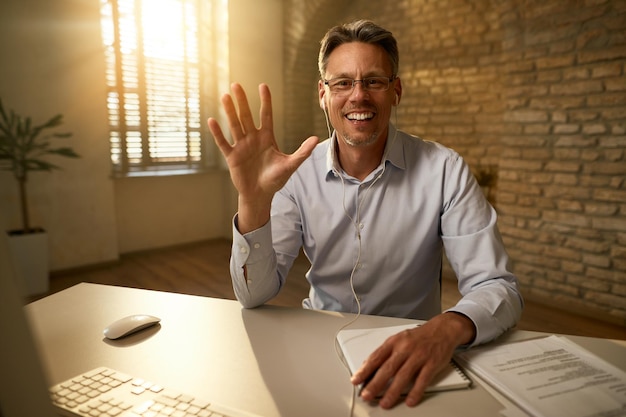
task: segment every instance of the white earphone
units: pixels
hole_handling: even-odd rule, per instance
[[[395,94],[394,105],[396,105],[396,107],[399,103],[399,96],[397,93]]]

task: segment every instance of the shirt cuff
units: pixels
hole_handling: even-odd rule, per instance
[[[463,315],[470,319],[474,324],[476,331],[474,340],[469,344],[458,347],[462,349],[471,347],[486,343],[494,339],[504,332],[507,328],[502,328],[497,325],[497,321],[491,316],[481,307],[477,305],[474,305],[472,301],[467,301],[461,300],[456,305],[446,310],[446,312],[455,312]]]
[[[252,264],[261,259],[265,259],[272,254],[272,242],[271,223],[268,222],[260,228],[242,235],[238,229],[238,215],[236,214],[233,219],[233,251],[232,255],[236,264],[242,266],[248,264]]]

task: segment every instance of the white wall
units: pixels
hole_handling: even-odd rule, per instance
[[[81,156],[80,160],[53,157],[49,160],[64,169],[50,173],[35,173],[29,178],[28,189],[33,225],[42,226],[48,231],[51,248],[51,268],[59,269],[116,259],[118,255],[114,206],[113,184],[109,177],[110,168],[108,154],[107,121],[105,102],[104,64],[100,36],[98,1],[5,0],[0,5],[0,94],[5,106],[25,116],[32,116],[37,124],[58,113],[64,114],[65,123],[60,130],[73,132],[72,138],[59,141],[58,145],[71,145]],[[9,172],[0,172],[0,213],[7,228],[16,228],[20,226],[16,184]]]
[[[226,170],[186,176],[111,179],[105,99],[104,64],[99,36],[99,0],[4,0],[0,5],[0,97],[6,106],[31,116],[40,122],[57,113],[63,113],[66,122],[63,127],[74,135],[65,142],[81,155],[80,159],[55,159],[64,169],[50,174],[34,174],[29,182],[33,222],[48,229],[51,246],[51,270],[59,270],[106,262],[117,258],[122,253],[161,247],[220,237],[231,237],[230,221],[236,209],[236,197]],[[265,81],[272,88],[277,136],[282,138],[282,5],[281,1],[231,0],[229,11],[231,19],[230,52],[231,80],[240,82],[248,89],[253,112],[258,113],[257,84]],[[0,172],[0,225],[3,229],[19,227],[16,186],[9,172]]]

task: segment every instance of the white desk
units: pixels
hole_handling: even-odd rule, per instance
[[[235,301],[144,290],[89,284],[81,284],[30,304],[27,308],[51,383],[56,383],[97,366],[106,366],[221,403],[245,409],[263,416],[283,416],[292,417],[348,416],[352,392],[348,374],[335,354],[334,339],[336,331],[353,316],[345,314],[268,306],[246,311]],[[439,393],[428,397],[415,409],[409,409],[403,404],[386,411],[357,399],[355,415],[390,416],[416,415],[425,416],[498,416],[502,405],[489,394],[480,381],[475,380],[473,389]],[[117,318],[136,313],[154,314],[162,319],[161,328],[153,328],[116,342],[104,341],[102,329]],[[571,337],[576,342],[626,370],[626,348],[608,340]],[[409,320],[369,316],[361,316],[354,327],[370,327],[405,323]],[[534,332],[512,331],[500,340],[516,340],[537,336]]]

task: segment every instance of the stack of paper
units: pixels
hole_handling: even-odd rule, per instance
[[[626,373],[565,338],[557,336],[548,337],[500,345],[490,345],[457,354],[456,358],[461,364],[484,380],[528,413],[538,417],[571,417],[626,416]]]

